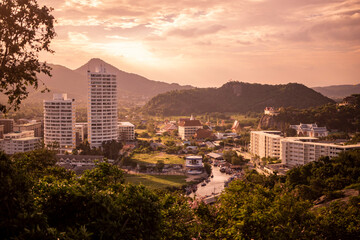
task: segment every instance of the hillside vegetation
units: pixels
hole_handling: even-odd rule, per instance
[[[262,111],[266,106],[283,107],[288,107],[305,108],[318,106],[333,102],[334,101],[309,88],[301,84],[291,83],[284,85],[268,85],[254,84],[239,82],[229,82],[218,88],[199,88],[187,90],[178,90],[160,94],[153,98],[144,106],[143,111],[151,115],[188,115],[194,113],[199,114],[209,112],[234,112],[245,113],[249,111]]]
[[[322,106],[312,108],[304,109],[287,108],[281,109],[280,114],[273,118],[274,122],[274,126],[268,126],[268,128],[276,128],[275,125],[280,126],[285,126],[289,124],[312,123],[316,123],[320,126],[324,126],[331,130],[336,130],[346,132],[356,132],[360,130],[360,94],[356,95],[351,95],[357,97],[357,104],[344,106],[339,106],[336,104],[329,104]]]
[[[98,163],[95,168],[77,176],[72,172],[55,165],[55,153],[41,149],[32,152],[16,154],[10,157],[0,152],[0,239],[149,239],[287,239],[357,239],[360,234],[360,199],[358,190],[360,189],[360,151],[342,153],[336,158],[323,157],[318,161],[292,169],[284,176],[272,175],[268,177],[259,174],[255,171],[247,172],[243,179],[234,181],[224,191],[215,205],[206,205],[198,201],[193,201],[180,193],[150,189],[170,182],[175,187],[181,184],[181,177],[152,177],[151,179],[127,178],[119,167],[105,163]],[[149,189],[137,183],[152,181]],[[351,191],[351,197],[344,194]]]

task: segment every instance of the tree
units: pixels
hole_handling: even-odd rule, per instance
[[[103,155],[107,158],[115,160],[117,160],[119,156],[119,152],[122,148],[123,147],[122,143],[115,140],[110,140],[112,141],[107,141],[102,143]]]
[[[206,173],[209,175],[212,173],[212,168],[211,164],[207,163],[204,163],[204,168]]]
[[[22,100],[26,98],[28,94],[28,86],[38,89],[38,80],[37,73],[43,73],[46,75],[51,76],[50,72],[51,68],[45,63],[40,63],[38,57],[38,53],[42,51],[53,52],[49,47],[51,40],[55,37],[54,24],[54,17],[49,13],[53,10],[45,6],[41,7],[38,5],[36,0],[4,0],[0,2],[0,92],[8,96],[8,106],[0,104],[0,112],[5,113],[12,109],[17,110]]]
[[[158,160],[156,164],[156,169],[159,171],[157,172],[162,172],[163,169],[165,165],[163,160]]]

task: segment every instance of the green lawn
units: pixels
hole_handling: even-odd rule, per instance
[[[141,154],[137,153],[131,158],[135,161],[139,163],[149,163],[156,164],[158,160],[160,160],[164,161],[165,164],[184,164],[184,162],[185,162],[183,158],[176,155],[168,154],[161,152],[157,152],[159,153],[147,154]]]
[[[186,184],[186,179],[187,177],[183,175],[145,175],[147,174],[133,175],[127,174],[126,173],[125,178],[126,183],[130,183],[136,185],[141,184],[152,189],[163,189],[167,187],[181,187],[181,186]]]

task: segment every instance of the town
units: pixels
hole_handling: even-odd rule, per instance
[[[360,1],[348,0],[327,1],[217,0],[188,1],[40,0],[0,0],[0,239],[165,240],[240,239],[318,240],[360,239],[360,102],[359,65]]]
[[[127,173],[127,181],[162,188],[183,188],[185,193],[209,203],[213,203],[230,181],[243,177],[245,172],[253,169],[260,173],[268,176],[272,174],[283,175],[292,168],[315,161],[324,156],[335,157],[341,152],[360,148],[360,143],[348,144],[349,139],[330,140],[331,130],[313,123],[301,123],[287,126],[291,133],[277,130],[265,130],[249,122],[250,117],[244,121],[232,119],[203,122],[193,116],[168,118],[163,120],[145,119],[136,120],[139,126],[128,121],[118,122],[117,87],[116,75],[107,73],[105,67],[101,66],[98,72],[88,72],[88,89],[87,122],[76,122],[76,99],[69,99],[66,93],[53,93],[53,99],[43,100],[43,119],[38,120],[34,119],[0,119],[0,149],[9,154],[31,151],[41,147],[46,147],[57,152],[57,165],[80,174],[95,167],[96,163],[105,161],[121,167]],[[273,107],[265,107],[262,117],[276,117],[280,111]],[[165,181],[171,178],[170,184],[154,184],[150,180],[158,177]],[[339,107],[355,103],[346,98]],[[104,148],[111,148],[111,153],[105,153]]]

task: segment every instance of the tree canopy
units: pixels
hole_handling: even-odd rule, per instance
[[[206,205],[200,201],[189,198],[178,192],[156,191],[148,189],[143,186],[127,184],[122,170],[106,162],[98,163],[95,168],[77,176],[73,173],[55,165],[54,152],[43,149],[30,152],[17,154],[10,157],[0,152],[0,239],[287,239],[357,239],[360,234],[360,197],[358,193],[360,189],[360,151],[344,152],[334,159],[323,158],[319,161],[292,169],[284,176],[273,175],[269,176],[260,175],[255,171],[248,171],[242,179],[231,182],[214,205]],[[340,193],[346,189],[358,194],[342,198]],[[326,197],[322,204],[317,201]]]
[[[37,90],[39,80],[36,73],[42,73],[51,76],[50,72],[51,68],[45,63],[39,61],[38,53],[42,51],[53,52],[50,48],[50,41],[55,37],[54,24],[54,17],[49,13],[53,10],[45,6],[40,7],[36,0],[4,0],[0,2],[0,93],[5,94],[8,98],[8,105],[0,104],[0,111],[4,113],[11,109],[17,110],[20,104],[28,95],[30,85]]]

